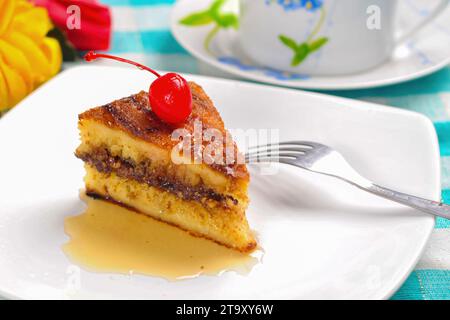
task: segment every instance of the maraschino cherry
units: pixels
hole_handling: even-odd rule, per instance
[[[136,66],[140,69],[149,71],[155,75],[158,78],[152,82],[149,89],[149,101],[153,112],[162,120],[170,124],[179,124],[184,122],[189,116],[192,110],[192,95],[188,84],[186,80],[178,74],[174,73],[168,73],[162,76],[155,71],[139,63],[118,57],[106,54],[100,54],[90,50],[84,57],[85,60],[89,62],[98,58],[107,58],[131,64]]]

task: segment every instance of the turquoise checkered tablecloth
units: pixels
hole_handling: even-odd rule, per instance
[[[158,69],[174,70],[179,72],[200,73],[202,69],[198,61],[188,54],[176,41],[171,34],[169,28],[169,16],[174,0],[99,0],[104,3],[111,6],[113,15],[113,38],[111,52],[133,58],[139,61]],[[375,89],[339,92],[331,92],[334,94],[358,99],[367,100],[419,112],[430,118],[434,123],[439,139],[441,155],[442,173],[442,197],[445,202],[450,203],[450,66],[442,70],[424,78],[407,83]],[[392,299],[450,299],[450,220],[438,219],[435,228],[424,256],[404,284]]]

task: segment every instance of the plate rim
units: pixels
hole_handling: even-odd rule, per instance
[[[173,6],[170,15],[170,31],[178,43],[190,54],[199,60],[229,74],[241,77],[241,80],[248,80],[285,87],[302,89],[325,90],[340,90],[344,91],[349,90],[362,89],[379,88],[411,81],[424,77],[444,68],[450,64],[450,57],[428,67],[421,69],[418,71],[391,78],[387,80],[375,80],[356,83],[352,83],[344,85],[328,83],[320,84],[309,83],[301,80],[284,80],[282,81],[261,75],[247,72],[226,65],[206,55],[189,42],[179,31],[181,27],[175,17],[177,11],[181,3],[187,0],[177,0]],[[368,71],[378,68],[377,67],[367,70]],[[338,79],[340,76],[334,76]],[[204,1],[211,1],[209,0],[201,0]],[[315,78],[320,78],[320,76]]]
[[[415,117],[418,121],[422,122],[424,127],[429,132],[429,136],[432,140],[433,154],[438,155],[437,159],[430,157],[435,164],[435,174],[437,178],[435,184],[436,193],[433,197],[435,201],[441,198],[440,192],[441,188],[441,170],[439,158],[439,148],[438,137],[431,120],[424,115],[415,111],[401,109],[375,103],[342,97],[335,96],[323,93],[315,92],[283,87],[276,87],[265,84],[247,82],[238,80],[220,78],[195,74],[183,73],[184,75],[219,83],[229,83],[227,84],[237,83],[241,86],[258,88],[267,91],[282,91],[289,92],[300,95],[304,95],[323,99],[332,100],[336,102],[343,102],[347,101],[358,102],[364,105],[363,107],[372,110],[391,113],[402,114],[409,117]],[[417,253],[413,262],[399,278],[395,285],[391,289],[386,289],[384,293],[380,291],[379,296],[373,299],[389,299],[397,291],[414,269],[424,252],[435,226],[435,218],[430,216],[432,218],[432,222],[426,236],[422,240],[421,246],[417,249]],[[11,110],[0,120],[0,129],[2,126],[2,120],[4,120],[5,116],[9,119],[16,114],[18,110],[22,110],[24,102],[33,99],[34,95],[41,90],[45,89],[48,85],[62,77],[72,72],[83,72],[83,69],[123,69],[123,67],[107,66],[92,66],[80,65],[68,68],[37,89],[14,107],[17,111]],[[8,299],[27,299],[27,297],[22,297],[0,287],[0,297]],[[348,108],[357,109],[357,106],[345,106]]]

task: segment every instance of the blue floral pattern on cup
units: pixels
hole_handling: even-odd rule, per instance
[[[266,4],[269,4],[275,2],[282,6],[286,11],[291,10],[301,9],[303,8],[309,11],[314,11],[318,9],[322,6],[323,2],[323,0],[265,0]]]
[[[319,9],[320,13],[318,22],[306,40],[298,43],[295,39],[284,34],[280,34],[278,38],[285,47],[292,51],[291,66],[295,67],[299,65],[312,53],[323,47],[330,40],[326,37],[317,37],[318,34],[325,20],[325,9],[323,5],[323,0],[264,0],[267,5],[276,4],[282,6],[286,11],[291,10],[303,9],[312,14]],[[230,0],[211,0],[210,6],[202,10],[194,12],[180,19],[179,23],[188,27],[197,27],[211,25],[214,27],[206,34],[204,41],[204,48],[210,55],[214,55],[210,48],[211,43],[214,38],[221,29],[238,29],[239,25],[239,19],[237,13],[222,12],[222,7]],[[270,71],[265,73],[281,80],[299,79],[296,74],[275,72],[273,69],[265,69]],[[242,69],[250,67],[234,61],[235,65]]]
[[[308,75],[293,73],[282,71],[270,68],[256,66],[244,63],[235,57],[228,56],[218,57],[218,61],[225,64],[233,66],[243,71],[258,71],[267,76],[273,78],[277,80],[285,81],[292,80],[304,80],[309,78]]]

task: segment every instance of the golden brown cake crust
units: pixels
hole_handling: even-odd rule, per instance
[[[200,120],[204,130],[209,129],[215,129],[220,131],[225,138],[227,133],[220,115],[209,98],[201,87],[193,82],[189,82],[192,95],[192,112],[188,119],[182,124],[176,126],[170,125],[162,121],[153,113],[149,104],[148,94],[144,91],[138,93],[129,97],[123,98],[102,106],[91,109],[79,115],[79,120],[95,120],[109,127],[121,130],[136,138],[149,142],[165,149],[172,149],[178,142],[171,139],[172,131],[178,128],[182,128],[191,133],[194,131],[194,124],[196,120]],[[231,177],[248,180],[249,175],[245,164],[240,164],[235,161],[229,164],[212,164],[208,166],[213,169]],[[209,141],[203,141],[204,146],[208,145]],[[237,159],[237,155],[233,158]],[[237,153],[236,145],[235,149]]]

